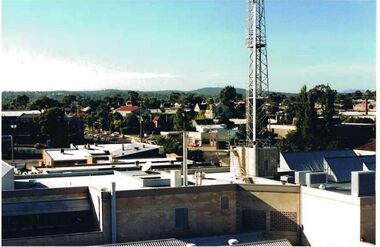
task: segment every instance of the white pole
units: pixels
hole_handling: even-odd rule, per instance
[[[185,129],[183,131],[183,186],[188,186],[187,173],[187,133]]]
[[[116,215],[116,184],[117,183],[113,182],[111,184],[111,240],[113,244],[117,242],[117,232]]]

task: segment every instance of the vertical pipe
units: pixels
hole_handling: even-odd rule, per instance
[[[186,130],[183,130],[183,186],[188,186],[187,175],[187,134]]]
[[[141,105],[142,107],[141,102],[142,102],[141,100],[139,101],[140,105],[140,112],[139,110],[140,114],[140,140],[141,144],[143,140],[143,136],[142,132],[143,134],[142,125],[142,112]]]
[[[13,137],[14,136],[10,135],[11,139],[11,151],[12,165],[14,164],[14,148]]]
[[[111,240],[113,244],[117,242],[117,238],[116,219],[116,184],[117,183],[113,182],[111,184]]]

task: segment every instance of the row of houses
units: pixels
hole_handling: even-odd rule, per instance
[[[174,115],[181,106],[181,104],[176,103],[173,107],[149,109],[151,108],[141,107],[137,105],[127,105],[121,106],[112,112],[117,112],[124,116],[131,114],[140,115],[138,114],[159,115]],[[216,117],[219,117],[224,114],[227,116],[231,114],[230,107],[226,105],[221,102],[217,103],[218,104],[197,103],[193,108],[185,107],[185,111],[194,111],[198,116],[202,116],[207,119],[212,119]],[[245,102],[235,102],[234,108],[238,107]]]

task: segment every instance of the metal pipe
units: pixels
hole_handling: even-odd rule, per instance
[[[111,184],[111,238],[112,244],[116,243],[117,242],[117,238],[116,217],[116,184],[117,183],[113,182]]]
[[[184,186],[188,186],[187,173],[188,173],[187,170],[187,133],[185,129],[183,132],[183,184]]]
[[[11,151],[12,165],[14,164],[14,148],[13,137],[14,136],[10,135],[11,139]]]

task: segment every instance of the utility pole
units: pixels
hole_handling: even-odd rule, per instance
[[[183,112],[183,186],[188,186],[187,173],[187,139],[186,122],[186,114],[187,113]]]
[[[143,140],[143,130],[142,123],[143,125],[142,112],[142,104],[143,100],[141,99],[139,100],[140,108],[139,110],[140,114],[139,120],[140,124],[140,132],[139,130],[140,137],[140,141],[142,144]]]

